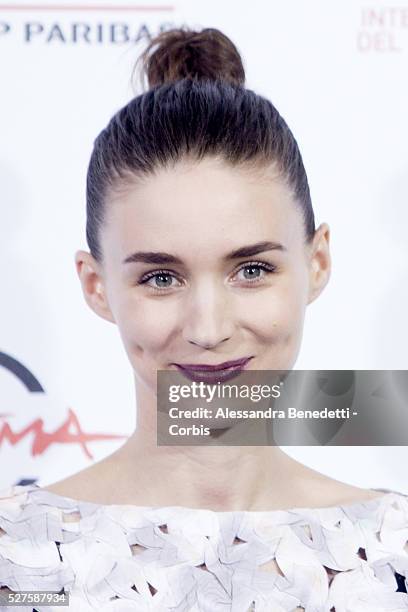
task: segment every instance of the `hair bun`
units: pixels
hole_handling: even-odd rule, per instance
[[[245,73],[241,57],[237,49],[230,39],[219,30],[214,28],[207,28],[199,32],[184,28],[178,28],[162,32],[153,38],[140,58],[142,62],[142,73],[147,76],[149,88],[188,77],[195,79],[207,78],[212,80],[221,79],[235,85],[245,85]]]

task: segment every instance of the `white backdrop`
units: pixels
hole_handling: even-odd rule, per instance
[[[133,377],[116,327],[93,314],[84,302],[74,264],[74,251],[85,247],[85,176],[93,140],[110,118],[133,95],[130,80],[133,65],[144,45],[135,42],[142,33],[180,25],[220,28],[236,43],[244,59],[248,87],[270,98],[287,121],[300,145],[310,184],[317,222],[328,221],[332,231],[333,274],[328,288],[309,308],[297,369],[408,369],[407,348],[408,276],[407,128],[408,0],[396,5],[387,0],[381,2],[309,0],[189,1],[161,5],[145,0],[144,5],[87,1],[87,6],[77,4],[0,4],[0,233],[1,255],[0,378],[0,487],[29,478],[45,485],[78,470],[118,448],[135,425]],[[405,474],[407,448],[352,448],[286,448],[287,452],[320,471],[358,486],[388,487],[408,492]]]

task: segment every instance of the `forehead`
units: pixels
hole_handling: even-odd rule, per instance
[[[276,240],[288,246],[295,241],[302,240],[304,230],[300,212],[289,189],[273,168],[263,172],[249,168],[234,168],[215,158],[208,158],[198,162],[180,162],[172,168],[162,169],[133,185],[129,184],[106,202],[105,223],[101,238],[104,250],[121,259],[135,249],[170,251],[182,256],[184,252],[202,253],[210,251],[214,255],[222,256],[226,251],[261,240]]]

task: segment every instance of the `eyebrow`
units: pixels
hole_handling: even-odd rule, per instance
[[[164,252],[145,252],[139,251],[130,255],[123,260],[123,264],[141,262],[141,263],[158,264],[183,264],[183,261],[179,258],[171,254]],[[225,261],[246,257],[250,257],[258,254],[262,252],[273,250],[286,251],[286,248],[281,244],[277,242],[267,241],[263,241],[250,245],[244,246],[232,251],[224,256]]]

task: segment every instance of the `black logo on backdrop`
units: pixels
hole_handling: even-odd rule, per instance
[[[95,5],[91,6],[75,4],[62,7],[57,5],[22,5],[16,4],[0,5],[0,45],[16,38],[24,44],[67,45],[96,46],[133,44],[145,38],[150,38],[158,32],[173,28],[175,24],[168,21],[153,24],[146,20],[145,14],[159,13],[167,16],[174,11],[174,6],[166,5],[139,6],[135,5],[121,6]],[[15,17],[23,14],[29,16],[22,21]],[[137,13],[145,15],[142,20],[133,17]],[[57,14],[62,16],[58,20],[53,17]],[[70,17],[74,12],[74,18]],[[36,18],[39,13],[40,17]]]

